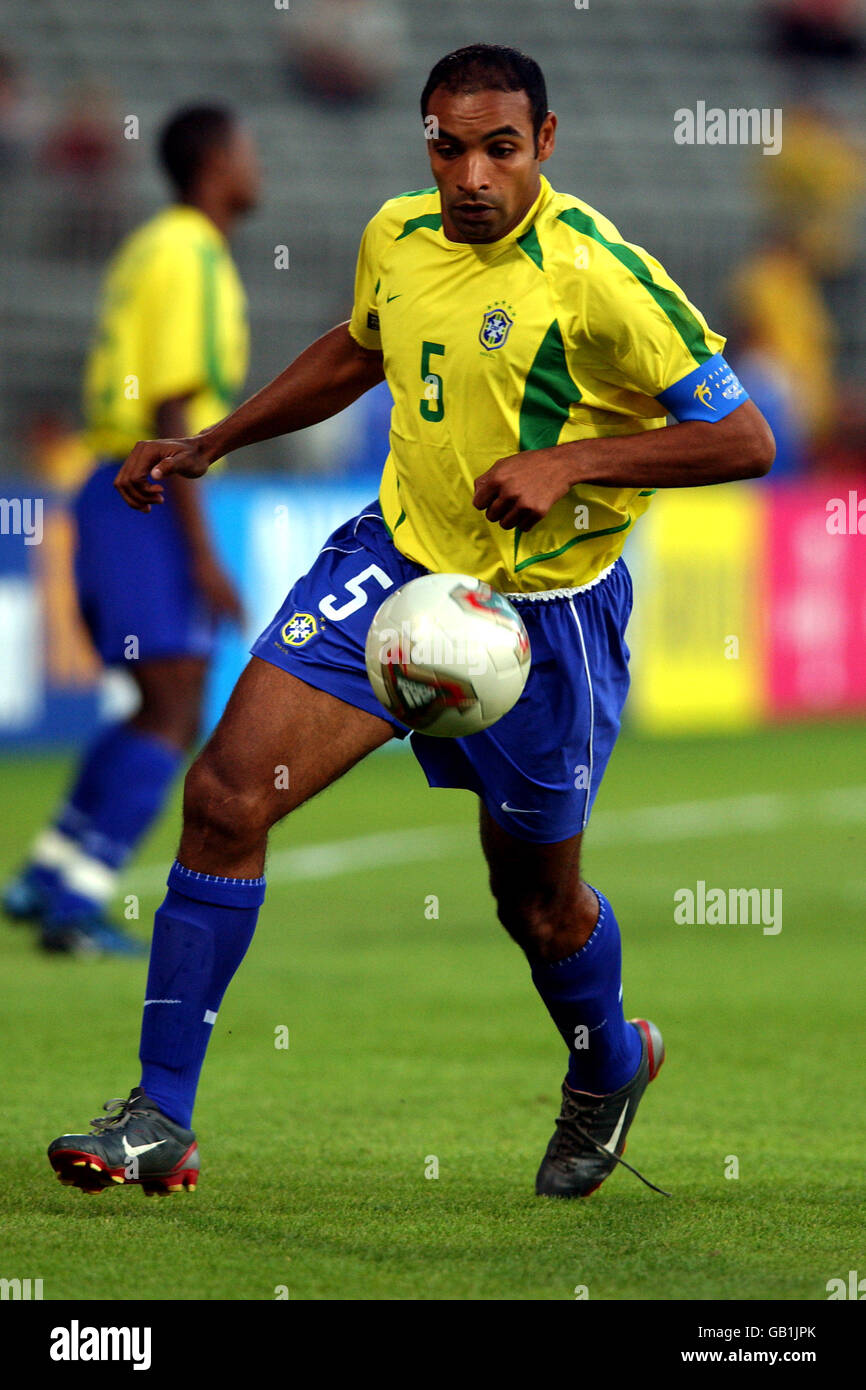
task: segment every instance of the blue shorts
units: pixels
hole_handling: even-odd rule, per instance
[[[123,461],[111,459],[100,464],[85,483],[74,504],[77,533],[75,576],[81,612],[99,654],[106,665],[184,655],[207,658],[213,649],[215,621],[197,593],[191,577],[188,547],[170,497],[146,514],[131,509],[112,485]],[[137,649],[129,642],[136,637]]]
[[[510,596],[526,625],[531,643],[532,667],[523,693],[514,708],[487,730],[454,740],[412,732],[410,744],[431,786],[465,788],[477,793],[498,825],[521,840],[554,843],[583,831],[616,739],[629,683],[629,653],[624,636],[632,605],[632,580],[621,557],[602,577],[583,589],[548,591],[545,596]],[[380,705],[367,679],[364,642],[374,613],[388,591],[429,571],[403,556],[388,536],[377,501],[331,534],[311,570],[295,583],[275,618],[254,644],[252,653],[314,686],[388,721],[401,738],[411,733]]]

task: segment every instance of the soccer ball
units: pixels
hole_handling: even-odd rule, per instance
[[[377,698],[393,716],[411,728],[438,737],[458,737],[478,732],[492,725],[513,707],[523,691],[530,669],[530,643],[524,623],[513,606],[487,583],[463,574],[429,574],[410,581],[390,594],[378,609],[368,631],[365,654],[368,676]]]

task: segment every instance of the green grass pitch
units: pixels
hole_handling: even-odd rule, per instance
[[[866,807],[860,727],[826,724],[713,740],[649,741],[624,735],[612,762],[586,843],[583,872],[610,895],[624,932],[626,1013],[653,1017],[664,1030],[669,1060],[647,1094],[629,1140],[628,1159],[674,1195],[659,1197],[620,1168],[588,1202],[535,1199],[532,1180],[556,1113],[565,1054],[518,953],[495,920],[477,840],[475,797],[428,789],[412,757],[382,752],[296,814],[272,838],[269,893],[253,946],[220,1011],[195,1114],[204,1170],[196,1194],[147,1199],[133,1188],[89,1196],[61,1187],[47,1165],[45,1146],[137,1083],[137,1036],[146,962],[46,959],[34,949],[29,930],[2,924],[2,1144],[0,1148],[0,1276],[43,1279],[45,1299],[273,1299],[283,1287],[291,1299],[572,1300],[581,1285],[592,1299],[825,1299],[827,1280],[866,1268],[863,1230],[862,1081]],[[65,759],[7,760],[1,830],[4,868],[12,868],[64,783]],[[673,893],[700,880],[709,887],[782,888],[784,926],[773,936],[759,926],[676,925]],[[176,801],[126,877],[124,892],[139,894],[145,934],[178,833]]]

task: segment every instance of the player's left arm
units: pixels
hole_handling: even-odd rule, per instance
[[[624,436],[592,438],[521,453],[499,460],[475,481],[474,505],[493,522],[498,522],[506,529],[530,530],[573,487],[582,483],[637,489],[701,486],[763,476],[769,472],[775,455],[775,441],[765,418],[749,398],[719,420],[686,420],[665,428]]]

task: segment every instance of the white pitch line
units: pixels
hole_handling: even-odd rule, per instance
[[[269,852],[265,873],[269,882],[284,882],[323,879],[358,870],[377,868],[386,863],[415,862],[437,858],[448,852],[458,852],[465,847],[476,853],[478,840],[457,827],[429,827],[431,828],[383,832],[306,846],[279,849]],[[131,873],[140,892],[164,886],[169,865],[158,866],[151,864]]]
[[[788,824],[818,821],[852,823],[866,821],[866,785],[816,791],[810,796],[799,793],[756,794],[664,804],[624,811],[601,811],[591,818],[588,843],[599,847],[682,840],[774,830]],[[465,857],[481,855],[477,837],[462,827],[437,826],[371,834],[305,846],[272,850],[265,869],[269,884],[327,879],[358,871],[378,871],[382,865],[421,862],[446,856]],[[163,888],[169,864],[146,864],[130,872],[125,883],[139,893]]]

